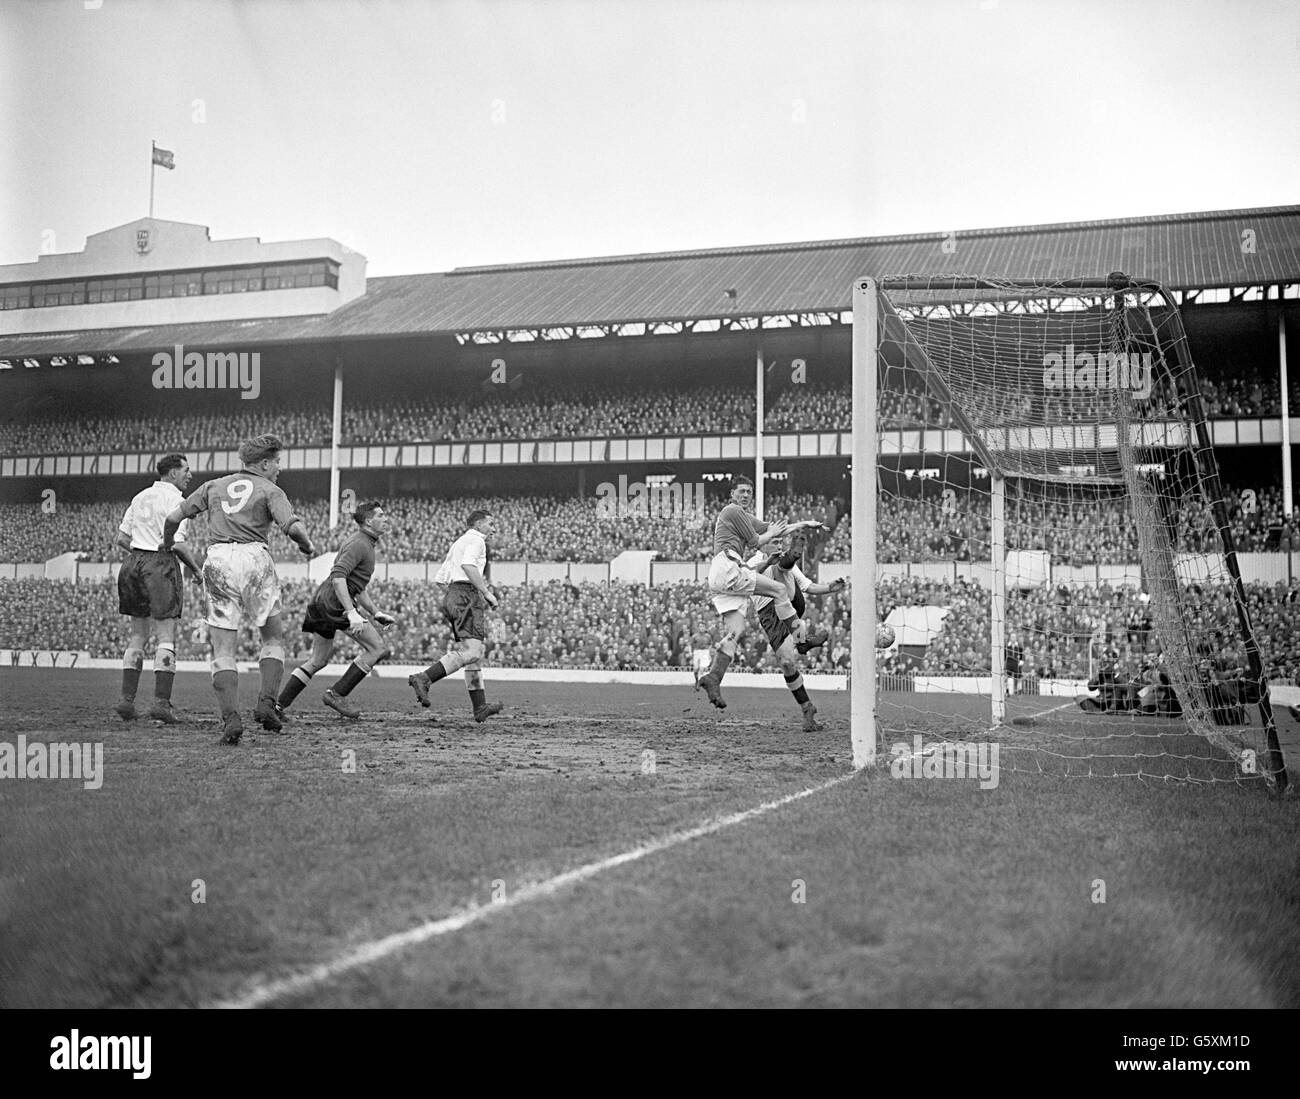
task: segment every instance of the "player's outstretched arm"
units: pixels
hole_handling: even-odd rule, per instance
[[[830,594],[844,590],[847,586],[847,580],[841,577],[829,583],[815,583],[810,585],[806,590],[806,594],[817,595],[821,595]]]
[[[165,517],[163,531],[162,551],[167,552],[172,552],[174,548],[174,538],[184,517],[181,506],[177,506]]]
[[[176,556],[189,568],[196,578],[201,576],[203,565],[195,550],[185,542],[173,544],[172,550]]]
[[[303,554],[310,557],[315,555],[315,547],[300,521],[295,520],[285,533],[293,541],[297,544]]]
[[[379,610],[367,591],[358,592],[355,602],[357,606],[373,619],[375,623],[381,626],[393,625],[397,618]]]

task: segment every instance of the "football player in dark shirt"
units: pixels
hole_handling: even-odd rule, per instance
[[[362,712],[347,697],[377,664],[392,654],[385,648],[377,627],[391,625],[396,619],[376,609],[366,590],[375,569],[375,548],[380,538],[391,529],[391,519],[377,501],[361,503],[352,516],[360,528],[343,543],[328,576],[319,586],[307,608],[302,630],[315,635],[311,657],[292,672],[279,695],[276,708],[281,716],[314,675],[329,663],[339,631],[348,634],[361,646],[362,652],[349,666],[340,679],[324,692],[323,702],[347,719],[358,719]]]
[[[164,518],[162,550],[170,553],[181,522],[206,511],[209,543],[203,573],[208,605],[207,619],[212,647],[212,683],[222,721],[221,744],[238,745],[244,731],[238,709],[238,667],[236,657],[241,625],[257,626],[262,642],[259,658],[260,686],[254,717],[269,732],[281,729],[274,702],[283,675],[284,655],[281,590],[273,556],[268,545],[271,526],[278,526],[309,559],[316,553],[313,544],[277,481],[282,468],[283,444],[277,436],[266,434],[244,441],[239,448],[241,471],[205,482]]]

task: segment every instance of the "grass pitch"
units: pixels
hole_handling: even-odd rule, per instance
[[[250,727],[238,749],[219,748],[207,677],[179,675],[176,705],[199,719],[187,726],[125,725],[112,715],[118,672],[2,670],[0,740],[104,742],[104,784],[94,791],[71,779],[0,780],[0,1007],[194,1007],[230,999],[429,921],[483,905],[484,918],[276,998],[276,1006],[423,1006],[1300,1007],[1300,799],[1271,800],[1257,784],[1069,778],[1076,766],[1045,766],[1054,699],[1015,700],[1039,724],[982,733],[967,699],[952,701],[947,735],[993,736],[1003,744],[1003,772],[995,789],[969,779],[896,779],[882,766],[784,806],[617,866],[532,900],[503,905],[527,885],[848,773],[847,695],[815,694],[827,731],[805,735],[786,692],[725,685],[730,707],[720,714],[688,688],[490,683],[506,713],[475,725],[460,681],[438,685],[433,710],[420,710],[401,679],[371,679],[353,696],[369,711],[364,722],[347,724],[318,703],[323,684],[309,687],[281,735]],[[1080,724],[1072,715],[1062,728],[1097,735],[1121,758],[1151,735],[1145,726]],[[1159,728],[1160,750],[1142,774],[1196,753],[1199,741]],[[884,700],[886,720],[910,740],[912,695]]]

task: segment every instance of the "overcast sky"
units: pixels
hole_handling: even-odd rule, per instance
[[[877,0],[806,2],[595,0],[353,3],[337,0],[4,0],[0,15],[0,264],[31,262],[51,238],[57,251],[80,251],[86,236],[148,213],[150,140],[175,152],[176,171],[157,171],[156,217],[210,225],[214,239],[257,235],[266,241],[332,236],[367,255],[372,276],[444,270],[457,266],[1300,203],[1300,5],[1291,0]]]

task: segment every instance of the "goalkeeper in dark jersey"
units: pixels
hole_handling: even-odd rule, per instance
[[[302,630],[315,635],[311,657],[289,675],[276,704],[280,716],[332,656],[339,631],[348,634],[361,646],[362,652],[349,666],[340,679],[324,692],[323,702],[347,719],[358,719],[362,712],[347,697],[375,666],[391,654],[382,641],[377,626],[390,626],[396,619],[376,609],[366,590],[375,569],[377,543],[391,529],[391,520],[377,501],[360,504],[352,516],[359,527],[341,546],[328,576],[319,586],[307,608]]]

